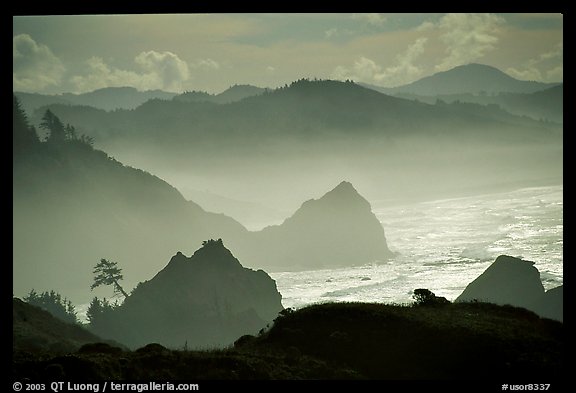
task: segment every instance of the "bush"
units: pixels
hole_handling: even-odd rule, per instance
[[[413,298],[415,299],[415,305],[420,306],[427,305],[425,306],[435,305],[433,306],[440,305],[449,304],[450,302],[444,297],[437,297],[434,293],[427,289],[419,289],[414,290]]]

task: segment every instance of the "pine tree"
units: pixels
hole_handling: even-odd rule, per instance
[[[48,109],[45,113],[43,117],[41,122],[40,127],[48,131],[48,135],[45,141],[52,143],[63,143],[66,139],[66,129],[64,125],[56,115],[55,115]]]
[[[33,126],[29,124],[27,117],[17,97],[13,93],[13,150],[18,151],[38,143],[39,139]]]
[[[55,317],[66,322],[73,323],[78,323],[77,313],[74,306],[70,300],[64,298],[58,293],[53,290],[39,294],[33,289],[32,289],[28,295],[23,300],[30,304],[41,308],[50,313]]]
[[[121,293],[126,298],[129,296],[124,290],[118,282],[123,279],[122,269],[117,266],[117,262],[109,261],[105,259],[101,259],[101,260],[95,267],[93,272],[96,276],[94,277],[94,281],[91,287],[92,290],[99,286],[104,285],[113,285],[115,293]]]

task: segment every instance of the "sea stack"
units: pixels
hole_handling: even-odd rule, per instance
[[[383,261],[393,256],[387,245],[383,227],[371,209],[370,203],[360,195],[350,182],[344,181],[318,199],[312,199],[304,202],[298,210],[280,225],[268,227],[259,232],[254,233],[247,246],[240,246],[242,258],[270,271],[290,271],[349,266]]]
[[[505,255],[501,255],[478,277],[467,286],[461,295],[456,298],[455,302],[477,301],[522,307],[535,312],[541,316],[562,321],[563,317],[562,309],[563,301],[563,294],[562,287],[555,288],[546,292],[540,278],[540,273],[533,262]]]
[[[190,258],[179,252],[173,256],[167,266],[150,280],[139,284],[121,306],[114,310],[113,323],[104,331],[97,331],[101,335],[115,339],[133,348],[154,342],[173,348],[205,348],[222,347],[231,344],[243,334],[256,334],[275,318],[282,309],[281,296],[277,289],[275,281],[265,272],[261,270],[256,271],[243,267],[219,239],[206,241]]]

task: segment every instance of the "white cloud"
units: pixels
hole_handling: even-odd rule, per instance
[[[369,83],[375,83],[387,86],[395,86],[407,83],[415,79],[423,73],[423,69],[415,64],[416,59],[424,52],[424,46],[428,40],[424,37],[420,37],[414,42],[403,52],[397,55],[392,66],[384,68],[371,59],[365,57],[361,57],[355,61],[351,69],[341,66],[337,66],[332,73],[332,78],[341,80],[348,79]]]
[[[423,32],[434,30],[435,26],[432,22],[426,21],[416,28],[416,31]]]
[[[59,85],[66,70],[63,64],[58,57],[54,55],[50,48],[45,45],[37,43],[29,34],[21,34],[13,37],[13,89],[20,91],[35,91],[47,89]]]
[[[353,15],[352,13],[352,18],[358,20],[363,21],[373,26],[379,26],[383,25],[386,21],[386,17],[384,14],[380,13],[354,13]]]
[[[499,16],[491,14],[470,14],[458,13],[456,14],[446,14],[440,20],[437,26],[440,32],[440,36],[446,47],[447,56],[436,67],[436,71],[443,71],[454,67],[460,65],[469,63],[481,58],[488,52],[496,48],[501,25],[504,23],[504,19]],[[431,25],[427,24],[425,28],[429,29]]]
[[[172,52],[145,51],[140,53],[133,60],[139,70],[125,70],[110,66],[101,57],[92,57],[86,62],[87,72],[81,75],[77,75],[71,78],[71,82],[76,92],[84,92],[106,87],[130,86],[142,90],[160,89],[172,91],[182,90],[182,83],[190,78],[188,64]]]
[[[510,67],[505,71],[516,79],[554,82],[563,81],[563,43],[559,42],[554,48],[527,61],[523,67]]]
[[[208,70],[216,70],[220,69],[220,64],[214,60],[209,58],[205,59],[201,59],[197,61],[194,65],[195,68],[203,69]]]
[[[563,81],[563,65],[559,65],[551,69],[546,72],[546,77],[548,81],[555,82]]]
[[[161,88],[168,90],[177,90],[181,89],[181,83],[189,78],[189,69],[187,63],[179,58],[176,54],[168,51],[162,52],[152,51],[143,52],[135,57],[135,63],[141,66],[147,76],[153,77],[161,82]]]
[[[327,30],[326,30],[324,34],[326,39],[330,39],[339,35],[338,29],[336,28],[331,28]]]
[[[126,86],[135,87],[142,90],[146,90],[146,85],[151,82],[145,81],[143,76],[133,71],[122,70],[117,68],[111,67],[100,57],[92,57],[86,61],[85,74],[73,76],[70,81],[73,87],[75,93],[81,93],[107,87],[121,87]]]
[[[351,69],[349,69],[343,66],[337,66],[332,73],[332,77],[339,80],[350,79],[357,81],[370,82],[374,82],[382,72],[382,68],[372,60],[363,56],[356,60]]]

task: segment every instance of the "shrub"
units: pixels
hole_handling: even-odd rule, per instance
[[[425,306],[435,305],[433,306],[440,305],[449,304],[450,302],[444,297],[437,297],[434,293],[427,289],[420,288],[415,290],[414,291],[413,297],[415,300],[415,305],[420,306],[427,305]]]

